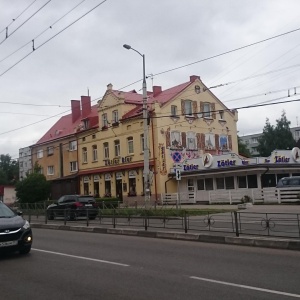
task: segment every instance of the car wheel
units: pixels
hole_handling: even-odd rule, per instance
[[[20,254],[24,255],[29,253],[31,249],[31,246],[27,247],[29,246],[25,247],[22,247],[19,251]]]

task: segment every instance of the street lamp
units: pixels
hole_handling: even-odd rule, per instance
[[[145,203],[145,207],[148,205],[146,204],[150,202],[150,177],[149,158],[148,127],[148,115],[147,96],[147,92],[145,66],[145,55],[140,53],[140,52],[130,46],[131,45],[124,44],[123,47],[128,50],[132,50],[138,53],[143,59],[143,83],[142,87],[143,91],[143,119],[144,139],[143,143],[144,153],[144,187]]]

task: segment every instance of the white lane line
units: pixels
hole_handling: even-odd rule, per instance
[[[63,256],[80,259],[91,261],[95,261],[96,262],[109,264],[121,266],[126,267],[130,266],[129,265],[115,262],[102,260],[96,259],[80,256],[71,255],[63,253],[50,251],[33,248],[31,249],[35,251],[42,252],[57,255]]]
[[[269,293],[286,296],[297,298],[300,298],[300,295],[298,294],[294,294],[267,289],[260,288],[251,286],[236,284],[228,282],[214,280],[200,277],[192,276],[189,278],[194,279],[209,282],[220,284],[237,287],[242,288],[259,291]]]

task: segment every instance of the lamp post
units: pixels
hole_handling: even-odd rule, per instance
[[[143,63],[143,83],[142,87],[143,93],[143,123],[144,137],[143,141],[144,155],[144,173],[143,171],[144,179],[144,188],[145,204],[145,208],[149,202],[150,204],[150,178],[149,157],[149,146],[148,139],[149,141],[148,132],[148,115],[147,96],[147,92],[145,66],[145,55],[140,53],[140,52],[130,46],[131,45],[124,44],[123,47],[128,50],[132,50],[139,54],[141,57],[142,55]]]

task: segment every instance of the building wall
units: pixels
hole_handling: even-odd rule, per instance
[[[29,147],[19,148],[19,176],[20,180],[26,178],[27,174],[27,173],[31,172],[32,168],[31,155],[31,148]]]
[[[151,181],[151,190],[152,200],[160,200],[160,194],[167,192],[174,192],[178,189],[176,179],[169,178],[169,173],[174,167],[173,155],[178,152],[182,158],[179,163],[188,162],[189,159],[198,158],[206,152],[217,154],[225,152],[238,152],[236,123],[238,119],[237,113],[229,111],[204,85],[200,80],[196,80],[193,84],[166,103],[162,105],[157,101],[150,106],[150,111],[155,110],[152,114],[149,129],[150,168],[153,173]],[[142,149],[141,136],[144,132],[142,116],[123,121],[116,126],[109,125],[107,129],[102,128],[101,120],[103,114],[107,114],[109,120],[114,110],[118,110],[121,120],[121,112],[125,113],[133,109],[122,102],[109,93],[99,105],[99,131],[92,135],[78,134],[78,156],[80,172],[80,187],[81,193],[98,194],[105,197],[107,180],[111,183],[110,193],[114,196],[118,196],[129,202],[138,201],[143,201],[143,172],[144,158]],[[182,104],[184,100],[192,100],[197,113],[191,117],[182,115]],[[183,142],[190,133],[194,133],[196,149],[191,150]],[[203,117],[199,109],[205,103],[209,103],[212,112],[209,117]],[[178,132],[181,140],[179,145],[170,144],[174,131]],[[116,158],[114,146],[116,140],[120,140],[120,156]],[[128,152],[128,137],[133,137],[133,153]],[[104,158],[104,142],[109,144],[109,159]],[[171,108],[174,104],[179,112],[177,117],[171,116]],[[131,197],[130,192],[131,184],[134,179],[136,196]],[[206,147],[205,137],[213,138],[213,145]],[[97,148],[97,161],[93,160],[93,146]],[[121,191],[119,191],[116,181],[121,181]],[[200,93],[195,92],[196,86],[200,87]],[[223,111],[222,118],[219,111]],[[200,136],[203,142],[201,145]]]
[[[78,164],[76,170],[72,171],[70,167],[70,162],[77,162],[77,141],[75,135],[74,136],[65,138],[66,139],[57,140],[41,145],[36,145],[32,146],[32,165],[34,166],[36,162],[42,167],[42,172],[46,177],[47,180],[52,180],[63,177],[71,175],[78,171]],[[74,148],[73,150],[69,143],[74,143]]]

